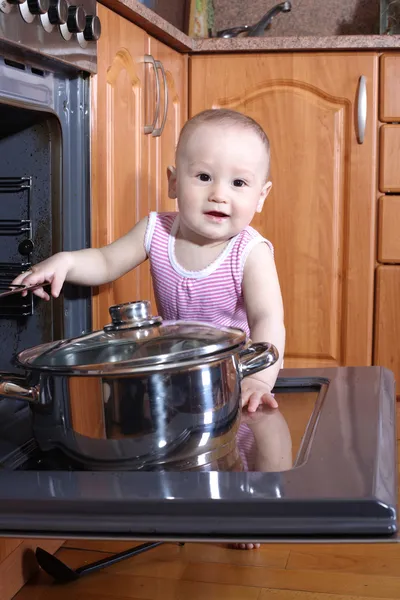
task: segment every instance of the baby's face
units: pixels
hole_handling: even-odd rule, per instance
[[[255,132],[239,125],[213,124],[202,124],[188,132],[179,148],[176,173],[170,180],[170,191],[177,197],[181,221],[188,233],[205,240],[218,241],[231,238],[249,225],[256,211],[260,211],[271,184],[265,180],[268,166],[268,157],[264,145]]]

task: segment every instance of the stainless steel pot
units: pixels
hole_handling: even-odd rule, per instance
[[[110,308],[112,323],[102,330],[74,339],[54,342],[23,351],[18,356],[18,362],[34,377],[39,375],[39,384],[28,387],[9,379],[0,381],[0,395],[29,400],[33,413],[34,433],[43,450],[56,446],[89,468],[110,469],[169,469],[216,468],[223,463],[226,469],[240,469],[235,437],[240,415],[240,383],[242,378],[268,367],[276,362],[279,352],[269,343],[248,345],[244,331],[230,328],[217,328],[206,323],[178,321],[164,321],[149,314],[150,303],[146,301],[118,305]],[[85,420],[91,425],[85,430]]]

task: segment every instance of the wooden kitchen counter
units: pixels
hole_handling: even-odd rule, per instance
[[[40,572],[15,596],[13,600],[210,600],[315,600],[370,600],[387,599],[400,600],[400,544],[264,544],[260,550],[248,551],[228,549],[222,545],[188,543],[183,547],[167,544],[66,585],[54,585],[50,577]],[[66,543],[56,555],[73,568],[131,547],[130,542],[85,541],[73,540]],[[397,431],[400,432],[400,402],[397,406]]]

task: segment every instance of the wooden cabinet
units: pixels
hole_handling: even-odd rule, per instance
[[[400,170],[399,166],[400,146],[400,125],[382,125],[380,132],[380,163],[379,188],[381,192],[400,192]]]
[[[178,140],[180,131],[187,118],[188,107],[187,102],[187,90],[188,86],[187,75],[187,56],[177,55],[177,52],[148,35],[148,54],[157,58],[164,68],[167,85],[168,97],[166,103],[162,76],[160,88],[162,110],[167,109],[167,115],[161,136],[149,137],[150,160],[149,169],[149,193],[151,210],[173,211],[177,209],[176,201],[168,198],[167,174],[167,167],[175,164],[175,150]],[[163,114],[160,114],[160,122],[163,118]]]
[[[382,196],[379,200],[379,215],[378,238],[378,261],[382,263],[395,263],[400,264],[400,196]]]
[[[274,243],[284,302],[287,333],[285,366],[295,367],[349,365],[370,365],[372,360],[373,301],[374,288],[378,63],[378,55],[373,53],[211,55],[190,57],[190,116],[206,108],[225,107],[241,111],[255,118],[264,128],[271,141],[271,177],[273,188],[261,214],[254,219],[253,225]],[[358,143],[357,117],[360,76],[366,76],[368,117],[364,142]]]
[[[380,60],[380,105],[379,110],[380,120],[384,122],[400,122],[400,54],[384,54]]]
[[[98,44],[98,74],[93,80],[92,99],[92,245],[96,247],[106,245],[124,234],[151,210],[168,210],[173,208],[166,192],[166,167],[174,162],[174,150],[180,130],[187,117],[187,56],[180,54],[152,38],[135,25],[101,5],[97,7],[102,25],[102,36]],[[118,280],[96,291],[94,296],[93,327],[99,328],[109,321],[108,307],[114,304],[140,299],[151,299],[153,295],[148,264],[146,263]],[[166,118],[163,132],[157,138],[144,130],[153,123],[156,107],[156,76],[159,82],[159,116],[155,124],[156,128],[160,126],[166,109]],[[167,106],[162,69],[164,69],[169,101]],[[144,61],[147,54],[160,63],[154,68],[154,63]]]
[[[374,352],[374,363],[389,368],[394,372],[397,383],[397,393],[399,393],[400,367],[400,352],[399,348],[400,332],[400,266],[378,266],[376,276],[376,310],[375,329]]]
[[[399,300],[400,296],[400,195],[400,171],[399,166],[400,144],[400,56],[397,52],[382,55],[380,62],[380,96],[379,117],[385,124],[381,126],[379,143],[380,164],[379,173],[379,190],[387,194],[379,198],[378,247],[377,258],[380,263],[386,263],[391,266],[377,266],[376,275],[375,327],[374,346],[374,364],[389,368],[394,372],[396,381],[400,381],[400,352],[399,348],[400,320]]]

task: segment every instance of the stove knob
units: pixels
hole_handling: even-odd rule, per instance
[[[101,32],[101,23],[99,17],[91,15],[86,17],[86,25],[84,31],[84,39],[87,41],[96,41],[100,38]]]
[[[50,0],[27,0],[28,7],[30,12],[31,13],[35,15],[45,14],[48,10],[50,5]]]
[[[83,8],[79,6],[69,6],[68,10],[68,14],[67,25],[69,32],[74,33],[80,33],[84,31],[86,23],[86,17],[85,12]]]
[[[68,5],[66,0],[50,0],[50,6],[48,10],[48,16],[50,23],[54,25],[63,24],[67,23],[68,15]]]

